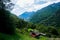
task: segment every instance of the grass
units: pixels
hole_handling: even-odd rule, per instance
[[[13,35],[9,35],[1,33],[0,34],[0,40],[19,40],[19,36],[17,34]]]
[[[38,39],[35,38],[30,36],[28,32],[22,33],[19,32],[19,30],[16,31],[18,32],[14,35],[9,35],[1,33],[0,34],[0,40],[47,40],[47,37],[44,37],[42,36]]]
[[[19,33],[19,29],[18,32],[16,33],[18,33],[20,37],[20,40],[48,40],[47,37],[42,36],[41,35],[39,39],[33,38],[35,37],[30,36],[28,32],[20,33]]]
[[[41,39],[37,39],[28,35],[22,34],[18,34],[21,36],[21,40],[47,40],[47,38],[42,36],[39,38]],[[23,36],[22,37],[22,35],[23,35]]]

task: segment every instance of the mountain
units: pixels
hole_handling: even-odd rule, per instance
[[[49,25],[52,26],[60,27],[60,7],[59,10],[56,11],[56,13],[43,21],[41,21],[41,23],[49,26]]]
[[[24,12],[23,14],[19,15],[19,18],[24,19],[26,21],[28,21],[31,16],[36,12],[33,11],[31,12]]]
[[[57,3],[56,3],[49,5],[46,7],[42,9],[37,11],[33,16],[31,16],[29,21],[35,23],[40,23],[46,25],[51,25],[58,26],[56,25],[60,24],[59,22],[60,18],[59,19],[60,15],[59,17],[60,13],[59,10],[60,12],[60,2],[59,2]],[[56,17],[56,15],[57,15],[57,16]]]

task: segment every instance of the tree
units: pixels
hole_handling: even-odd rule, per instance
[[[17,19],[15,15],[11,14],[8,10],[5,10],[10,8],[6,8],[7,6],[6,7],[7,3],[10,3],[10,0],[0,0],[0,32],[8,34],[14,34],[16,30],[16,21],[17,23],[16,19]]]
[[[59,35],[58,30],[54,27],[53,26],[48,28],[48,32],[52,34],[50,35]]]
[[[10,11],[4,10],[0,10],[0,32],[10,34],[14,34],[16,30],[17,17],[9,12]]]
[[[19,19],[17,26],[17,28],[21,29],[27,27],[27,24],[29,24],[25,21],[21,19]]]
[[[13,7],[11,7],[15,5],[10,1],[12,0],[0,0],[0,9],[6,9],[10,10],[14,8]]]

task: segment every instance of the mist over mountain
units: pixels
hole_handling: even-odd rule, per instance
[[[48,6],[42,9],[37,11],[34,15],[30,17],[30,22],[36,23],[40,23],[46,25],[59,26],[60,26],[59,23],[60,25],[59,19],[60,21],[60,11],[59,13],[60,9],[60,1],[59,3],[55,3]]]

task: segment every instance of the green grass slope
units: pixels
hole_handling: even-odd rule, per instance
[[[19,30],[17,30],[17,33],[13,35],[9,35],[1,33],[0,34],[0,40],[47,40],[47,37],[44,37],[42,36],[38,39],[35,38],[30,36],[28,32],[22,33],[19,32]]]
[[[9,35],[1,33],[0,34],[0,40],[19,40],[19,36],[17,34],[13,35]]]
[[[43,36],[39,36],[41,37],[39,39],[32,37],[29,33],[29,32],[20,33],[18,29],[17,32],[20,37],[20,40],[48,40],[48,38]]]

